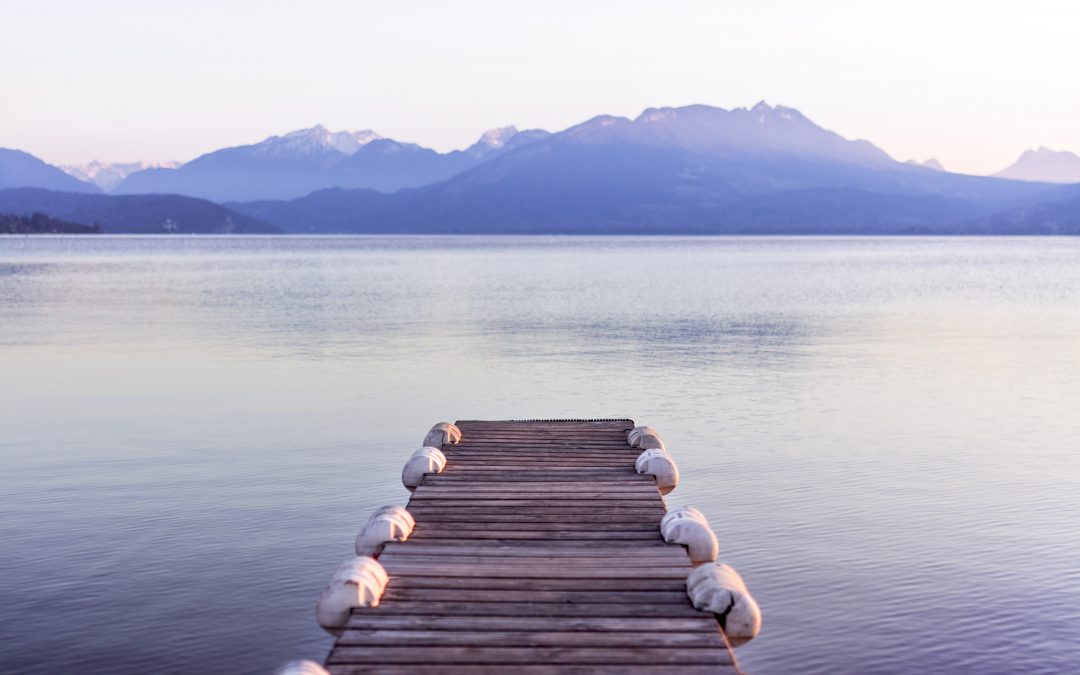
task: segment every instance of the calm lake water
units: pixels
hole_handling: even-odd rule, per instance
[[[330,643],[312,618],[315,599],[373,507],[406,500],[399,468],[433,421],[472,418],[628,416],[659,428],[680,465],[684,481],[667,501],[701,507],[721,538],[721,558],[740,570],[764,611],[763,633],[737,654],[750,673],[1061,673],[1080,663],[1080,239],[518,238],[7,238],[0,239],[0,667],[4,673],[268,673],[288,658],[323,658]]]

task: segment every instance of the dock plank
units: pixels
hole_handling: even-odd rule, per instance
[[[695,648],[637,648],[631,649],[600,647],[493,647],[485,645],[473,646],[436,646],[419,644],[408,646],[386,646],[356,647],[344,645],[336,646],[327,663],[430,664],[529,664],[536,663],[582,665],[589,664],[634,664],[643,663],[678,665],[732,665],[732,660],[725,652],[712,646]]]
[[[672,665],[594,664],[590,665],[542,664],[470,664],[466,667],[459,665],[451,671],[444,665],[420,664],[329,664],[327,668],[331,675],[446,675],[451,672],[475,675],[507,675],[508,668],[512,668],[513,675],[672,675]],[[678,675],[739,675],[740,671],[733,665],[716,666],[686,665],[678,667]]]

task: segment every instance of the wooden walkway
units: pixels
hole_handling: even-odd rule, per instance
[[[463,435],[460,444],[443,446],[448,463],[443,473],[427,475],[406,506],[417,522],[409,541],[388,544],[379,559],[391,577],[379,607],[354,609],[326,662],[330,674],[365,673],[392,675],[439,673],[511,674],[584,673],[656,674],[739,673],[732,652],[713,615],[692,609],[684,583],[692,567],[683,547],[663,543],[658,524],[667,509],[652,477],[636,474],[633,463],[640,451],[629,446],[625,437],[632,420],[575,422],[456,422]]]

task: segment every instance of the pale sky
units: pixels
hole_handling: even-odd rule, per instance
[[[20,148],[53,163],[188,159],[208,151],[322,123],[333,130],[370,128],[387,136],[444,150],[468,146],[486,128],[511,124],[557,130],[602,113],[635,116],[646,107],[700,103],[732,108],[764,101],[795,107],[818,123],[845,136],[870,140],[898,159],[937,157],[950,170],[988,174],[1009,165],[1023,150],[1039,146],[1080,151],[1080,2],[1035,0],[1016,2],[952,0],[893,2],[741,0],[639,2],[584,0],[412,2],[230,0],[0,0],[0,93],[0,147]]]

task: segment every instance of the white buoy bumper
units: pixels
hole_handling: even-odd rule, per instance
[[[711,565],[702,565],[689,574],[687,581],[687,593],[694,607],[715,614],[726,635],[733,646],[738,646],[751,640],[760,632],[762,619],[759,607],[747,589],[745,584],[738,572],[726,564],[718,563]]]
[[[660,493],[665,495],[669,493],[678,485],[679,479],[678,469],[669,453],[663,448],[647,449],[639,455],[635,463],[636,473],[654,475]]]
[[[691,507],[680,507],[665,515],[660,524],[662,536],[667,543],[673,543],[685,546],[692,563],[696,565],[715,561],[720,551],[717,538],[701,511]]]
[[[415,521],[406,509],[400,506],[384,506],[377,510],[369,519],[358,535],[355,542],[355,551],[358,556],[366,556],[377,557],[383,550],[386,543],[406,541],[415,526]]]
[[[375,559],[365,556],[359,556],[345,561],[339,567],[330,582],[317,601],[316,616],[319,625],[333,635],[338,635],[345,624],[352,609],[360,607],[377,607],[389,579],[386,571]]]
[[[427,446],[439,448],[446,444],[456,444],[460,442],[461,438],[461,433],[457,426],[448,422],[441,422],[432,427],[423,440],[423,446]]]
[[[328,671],[319,664],[310,660],[295,660],[287,663],[276,671],[274,675],[329,675]]]
[[[631,447],[646,449],[666,448],[664,444],[656,430],[652,427],[648,426],[639,426],[628,432],[628,442]]]
[[[402,473],[402,482],[410,491],[416,488],[423,479],[425,474],[434,473],[441,473],[445,467],[447,460],[441,450],[435,447],[425,446],[415,451],[404,466]]]

